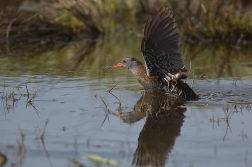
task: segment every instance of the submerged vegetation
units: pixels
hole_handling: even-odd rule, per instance
[[[169,6],[176,17],[182,33],[187,41],[192,42],[204,41],[216,43],[217,42],[229,42],[239,46],[251,43],[252,35],[252,14],[251,9],[252,3],[247,0],[232,0],[222,1],[216,0],[212,1],[204,0],[190,0],[186,1],[166,0],[139,0],[135,1],[131,0],[127,1],[121,0],[114,1],[108,0],[90,0],[86,1],[82,0],[75,0],[71,1],[65,0],[40,0],[39,2],[31,0],[24,0],[11,4],[12,1],[3,5],[0,15],[1,20],[0,27],[0,41],[5,43],[12,42],[18,42],[22,41],[29,42],[47,43],[63,41],[67,42],[78,39],[89,38],[96,38],[100,35],[108,36],[112,33],[117,32],[121,30],[125,31],[130,30],[131,26],[135,26],[140,23],[142,28],[148,16],[156,13],[161,6]],[[128,29],[124,29],[126,26]]]

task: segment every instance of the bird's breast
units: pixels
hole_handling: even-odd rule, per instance
[[[158,89],[159,89],[159,85],[157,81],[157,78],[154,76],[149,77],[147,74],[147,72],[145,68],[146,67],[142,67],[138,68],[137,72],[136,77],[139,82],[145,89],[145,90],[150,91],[154,91]]]

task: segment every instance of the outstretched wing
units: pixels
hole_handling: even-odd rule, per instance
[[[179,70],[186,73],[186,70],[183,63],[181,54],[179,53],[180,45],[180,38],[179,31],[175,22],[175,19],[168,8],[162,7],[161,8],[158,13],[153,17],[149,18],[145,26],[144,33],[144,37],[142,41],[141,50],[144,58],[148,76],[152,76],[163,77],[166,73],[175,74],[179,72]]]

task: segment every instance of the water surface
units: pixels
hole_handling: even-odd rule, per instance
[[[107,166],[106,164],[84,160],[83,157],[92,154],[117,161],[122,166],[140,165],[145,166],[243,166],[247,167],[252,165],[251,127],[252,111],[252,68],[251,64],[252,58],[249,50],[239,50],[222,46],[189,46],[184,44],[182,49],[186,66],[189,71],[189,78],[187,82],[200,96],[199,101],[184,102],[144,93],[141,86],[127,69],[106,70],[106,66],[117,63],[125,57],[132,56],[142,60],[139,47],[141,39],[136,33],[128,35],[120,35],[112,40],[84,41],[80,43],[73,43],[66,46],[48,48],[44,46],[9,46],[1,49],[0,62],[0,95],[2,102],[0,106],[0,153],[7,157],[6,166],[73,166],[78,162],[86,166]],[[108,93],[113,87],[112,94]]]

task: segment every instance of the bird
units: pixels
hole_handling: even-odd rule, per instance
[[[182,55],[180,52],[180,35],[179,30],[175,21],[175,18],[170,9],[167,7],[162,6],[155,16],[150,16],[145,25],[143,37],[141,45],[141,52],[144,60],[144,64],[135,58],[131,57],[124,58],[121,62],[114,65],[108,67],[108,69],[111,69],[123,67],[128,68],[134,75],[140,84],[144,87],[145,91],[150,92],[155,92],[169,96],[180,98],[187,100],[194,100],[198,98],[198,96],[193,90],[184,80],[188,77],[187,73],[187,69],[186,69],[182,59]]]

